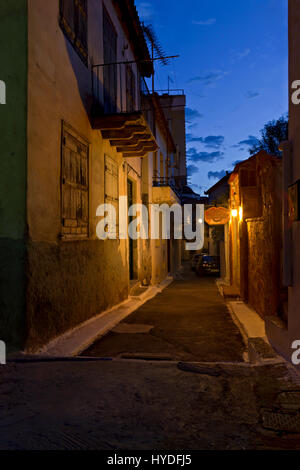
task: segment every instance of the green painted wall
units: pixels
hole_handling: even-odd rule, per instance
[[[26,225],[26,185],[27,163],[27,67],[28,63],[27,56],[27,0],[0,0],[0,79],[6,83],[6,105],[0,105],[0,339],[7,342],[8,348],[20,347],[23,340],[25,320],[25,275],[26,253],[25,241]]]

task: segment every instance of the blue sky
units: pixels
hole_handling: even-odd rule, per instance
[[[249,158],[249,145],[258,134],[266,122],[278,118],[288,110],[288,54],[287,31],[287,0],[135,0],[142,20],[153,25],[163,47],[167,55],[180,54],[180,58],[172,60],[169,66],[156,68],[156,89],[167,89],[168,75],[172,78],[171,88],[184,88],[187,98],[187,145],[188,165],[194,190],[201,193],[217,182],[225,170],[233,170],[233,162]]]

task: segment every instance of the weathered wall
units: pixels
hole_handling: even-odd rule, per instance
[[[294,80],[300,80],[300,51],[299,47],[300,35],[300,15],[299,2],[296,0],[289,0],[289,94],[289,138],[292,148],[292,180],[289,182],[292,184],[300,179],[300,105],[293,105],[291,98],[291,93],[293,93],[292,84]],[[292,285],[289,289],[289,325],[292,331],[298,331],[298,337],[300,333],[300,317],[299,313],[300,297],[300,252],[299,248],[300,244],[300,221],[293,222],[292,233],[292,251],[290,255],[292,259]]]
[[[27,348],[32,350],[59,334],[126,298],[129,290],[128,244],[126,240],[115,241],[111,240],[101,241],[96,238],[96,225],[99,220],[96,216],[96,208],[104,202],[104,154],[108,155],[117,162],[119,170],[119,195],[127,195],[127,177],[133,178],[137,186],[137,202],[140,202],[140,175],[141,168],[139,159],[131,159],[130,164],[136,171],[130,170],[124,163],[123,154],[117,154],[107,141],[102,139],[100,132],[92,130],[88,116],[91,100],[91,70],[81,60],[64,35],[59,25],[59,1],[29,0],[29,80],[28,147],[28,195],[27,202],[29,237],[28,256],[27,324],[28,328]],[[60,239],[61,225],[61,129],[63,119],[89,143],[89,171],[90,175],[89,216],[90,235],[88,240],[64,241]],[[95,63],[103,63],[102,38],[102,1],[90,0],[88,4],[88,25],[89,55]],[[127,42],[111,2],[107,0],[105,4],[118,32],[118,59],[123,60],[122,49]],[[131,60],[133,56],[129,46],[125,56]],[[138,269],[142,266],[139,256]]]
[[[120,250],[118,241],[109,240],[104,242],[87,240],[89,241],[54,244],[42,242],[29,244],[28,300],[27,308],[29,336],[27,340],[27,348],[34,350],[62,332],[84,321],[105,309],[120,302],[128,296],[128,273],[127,264],[120,263]]]
[[[0,79],[6,83],[6,104],[0,106],[0,339],[6,341],[8,347],[18,347],[22,344],[24,331],[25,281],[25,268],[26,256],[24,239],[26,230],[26,206],[25,202],[26,186],[26,161],[27,157],[26,144],[27,96],[27,0],[0,0]]]
[[[262,208],[263,212],[262,218],[247,219],[248,243],[248,278],[249,282],[248,287],[249,302],[262,317],[269,315],[277,315],[280,301],[281,277],[281,252],[282,248],[281,237],[281,189],[279,184],[281,176],[281,164],[268,161],[265,159],[257,161],[257,172],[261,187]]]

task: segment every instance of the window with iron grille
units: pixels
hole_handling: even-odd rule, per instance
[[[73,130],[67,124],[63,123],[62,138],[62,159],[61,182],[62,204],[62,238],[68,239],[73,238],[80,239],[88,237],[89,199],[89,148],[87,143]]]
[[[135,111],[136,103],[136,82],[135,75],[132,69],[131,65],[127,64],[126,67],[126,108],[127,112],[131,112]]]
[[[104,6],[103,7],[103,37],[104,59],[104,64],[108,64],[104,66],[104,112],[107,114],[111,114],[116,112],[117,100],[117,65],[114,64],[117,62],[117,34],[113,24]]]
[[[60,0],[60,25],[63,31],[85,64],[87,65],[88,61],[88,49],[87,26],[87,0]]]

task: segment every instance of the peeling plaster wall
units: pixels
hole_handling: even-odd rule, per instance
[[[52,338],[95,315],[111,306],[120,302],[128,297],[128,271],[127,264],[120,263],[120,250],[118,241],[109,240],[104,242],[95,241],[72,242],[61,244],[56,244],[41,242],[29,243],[28,297],[27,306],[29,336],[27,342],[27,349],[34,349],[44,344]]]

